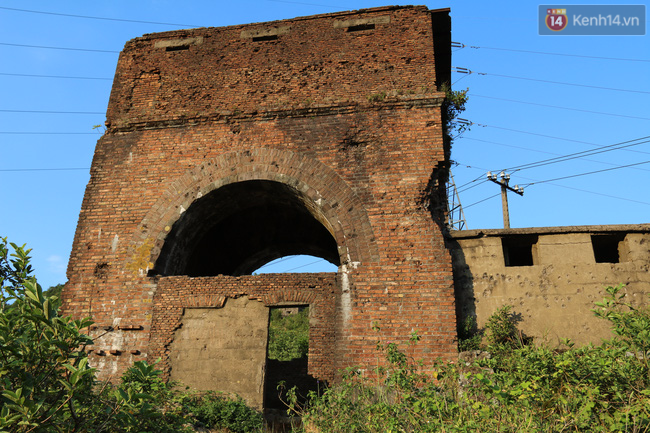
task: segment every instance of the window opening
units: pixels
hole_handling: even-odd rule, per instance
[[[253,42],[268,41],[278,40],[278,35],[265,35],[267,36],[263,36],[253,37],[252,40]]]
[[[524,236],[502,237],[502,243],[505,265],[506,267],[525,266],[532,266],[535,264],[533,251],[536,246],[538,239],[537,235],[531,236],[522,235]]]
[[[599,234],[590,236],[594,253],[595,263],[618,263],[621,261],[620,252],[621,243],[624,241],[625,235],[624,233],[617,233],[613,234]]]
[[[366,24],[361,24],[348,27],[347,26],[346,32],[353,32],[369,30],[374,30],[375,28],[375,24],[373,23],[368,23]]]
[[[168,46],[164,49],[167,51],[180,51],[187,50],[189,49],[189,45],[180,45],[176,46]]]

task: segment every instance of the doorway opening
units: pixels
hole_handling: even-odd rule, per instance
[[[264,406],[267,411],[286,411],[287,393],[295,391],[299,403],[305,403],[309,391],[318,391],[319,382],[308,373],[309,327],[310,309],[308,305],[289,305],[270,308],[264,392]]]

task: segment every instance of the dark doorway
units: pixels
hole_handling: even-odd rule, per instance
[[[275,411],[286,411],[287,396],[289,392],[295,392],[300,404],[304,404],[309,391],[317,391],[319,383],[308,372],[309,327],[310,307],[304,306],[287,306],[275,307],[270,309],[266,370],[264,392],[264,403],[265,409]]]

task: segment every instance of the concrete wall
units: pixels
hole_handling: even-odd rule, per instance
[[[625,225],[621,226],[597,226],[458,231],[451,233],[458,317],[461,324],[468,316],[475,315],[480,328],[499,306],[512,305],[514,313],[521,319],[519,326],[528,335],[555,344],[566,337],[578,344],[595,343],[611,336],[608,322],[595,318],[591,310],[604,296],[604,287],[625,283],[626,300],[634,305],[648,305],[650,289],[650,225]]]
[[[228,299],[222,308],[185,308],[180,326],[175,333],[170,348],[171,379],[198,390],[216,390],[241,396],[252,407],[262,409],[262,392],[264,384],[268,332],[269,310],[261,301],[242,298]]]

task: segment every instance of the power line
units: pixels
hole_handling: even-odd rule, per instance
[[[524,104],[552,108],[581,112],[619,117],[642,120],[650,120],[650,118],[645,117],[633,116],[619,114],[594,111],[567,107],[535,103],[526,101],[515,100],[503,98],[481,95],[480,95],[471,92],[470,96],[496,100],[519,103]]]
[[[612,195],[606,194],[599,192],[587,190],[582,189],[553,183],[549,183],[550,185],[567,189],[569,189],[596,195],[617,199],[641,204],[650,205],[650,203],[633,199],[626,198]],[[528,187],[533,186],[535,182],[527,185]]]
[[[572,178],[594,174],[625,168],[636,166],[644,164],[650,163],[650,160],[644,161],[636,163],[625,165],[604,169],[588,172],[565,176],[547,180],[537,181],[528,184],[523,186],[530,186],[534,184],[537,184],[550,182]]]
[[[493,198],[501,195],[501,193],[498,193],[496,194],[481,200],[477,202],[475,202],[466,206],[464,206],[464,209],[466,209],[473,206],[481,203]]]
[[[81,48],[61,47],[44,46],[36,45],[19,44],[0,42],[0,45],[27,48],[51,49],[60,50],[78,51],[89,52],[109,53],[114,54],[118,54],[121,52],[119,51],[108,50],[90,49]]]
[[[0,112],[19,113],[26,113],[49,114],[73,114],[96,115],[105,115],[105,112],[94,112],[72,111],[58,111],[36,110],[24,110],[4,109],[0,109]]]
[[[259,271],[259,270],[269,266],[275,265],[282,262],[295,258],[295,256],[289,256],[283,258],[274,260],[258,268],[256,272]]]
[[[559,154],[541,150],[520,146],[508,144],[487,140],[480,139],[469,137],[462,137],[463,140],[468,140],[497,145],[507,147],[524,150],[534,152],[546,154],[551,155],[559,155]]]
[[[482,76],[491,76],[505,78],[524,80],[544,83],[555,84],[588,88],[624,92],[643,94],[650,94],[650,91],[646,91],[625,89],[607,87],[565,82],[556,81],[514,76],[500,74],[488,73],[472,71],[466,68],[452,67],[452,68],[457,70],[455,72],[468,75],[475,74]]]
[[[650,64],[650,59],[640,59],[620,58],[597,56],[593,56],[561,53],[545,52],[526,50],[504,48],[496,47],[474,46],[467,45],[460,43],[456,42],[452,42],[452,47],[459,48],[485,49],[492,50],[527,53],[547,55],[562,56],[569,57],[586,58],[604,60],[624,61],[645,62],[649,62]]]
[[[482,179],[481,182],[475,184],[462,189],[458,189],[458,193],[465,192],[475,187],[479,186],[483,183],[487,182],[487,180],[485,177],[485,175],[481,175],[480,178]]]
[[[5,132],[0,132],[0,134],[7,135],[101,135],[97,132],[23,132],[7,131]]]
[[[565,141],[589,145],[599,147],[600,145],[596,143],[562,137],[554,136],[515,129],[480,123],[476,123],[468,120],[460,118],[457,120],[468,125],[473,125],[483,127],[487,127],[502,130],[530,135],[535,136]],[[631,152],[645,154],[650,154],[650,152],[646,152],[638,150],[626,149],[626,151]],[[463,139],[468,139],[467,137],[463,137]]]
[[[641,142],[615,148],[604,150],[597,150],[604,148],[618,146],[623,143],[618,143],[613,145],[603,146],[597,149],[580,152],[576,152],[575,155],[585,153],[585,155],[577,156],[570,158],[566,158],[575,154],[564,155],[521,146],[512,145],[498,142],[467,137],[463,137],[464,139],[469,140],[492,144],[546,154],[557,156],[554,158],[549,158],[549,159],[506,168],[502,169],[509,172],[510,170],[519,171],[524,169],[537,167],[540,162],[550,161],[558,159],[558,161],[550,162],[543,164],[539,164],[539,166],[572,159],[581,158],[595,154],[616,150],[627,150],[627,147],[646,143],[650,141]],[[615,165],[608,162],[589,159],[584,160],[602,164]],[[646,171],[650,171],[650,170],[637,168],[639,170]],[[630,141],[641,140],[641,138]],[[533,165],[530,167],[526,167],[529,165]]]
[[[0,172],[22,172],[43,171],[68,171],[85,170],[89,170],[91,169],[86,167],[84,168],[28,168],[6,169],[0,169]]]
[[[650,142],[650,140],[647,140],[650,136],[648,136],[601,147],[596,149],[574,153],[525,164],[508,168],[507,170],[513,170],[520,171],[526,169],[538,167],[560,162],[564,162],[570,160],[612,151],[626,148]]]
[[[113,78],[95,77],[89,77],[71,76],[49,75],[26,74],[12,73],[8,73],[0,72],[0,75],[5,76],[16,76],[20,77],[41,78],[48,78],[67,79],[71,79],[94,80],[104,80],[111,81]]]
[[[523,179],[530,180],[534,181],[523,186],[529,187],[539,183],[547,183],[550,185],[563,188],[587,193],[630,202],[648,205],[650,205],[650,203],[638,200],[626,198],[589,190],[553,183],[551,183],[553,180],[538,181],[524,176],[519,176]],[[494,195],[464,207],[464,209],[483,202],[495,197],[499,195],[499,194]],[[484,178],[484,175],[480,176]],[[474,167],[466,166],[472,168]]]
[[[284,272],[289,272],[298,269],[306,267],[311,265],[316,264],[322,261],[322,259],[320,259],[313,262],[309,263],[293,268],[283,271]]]
[[[589,190],[582,189],[565,185],[553,183],[552,184],[550,179],[549,181],[543,181],[545,182],[549,182],[549,185],[578,191],[606,197],[611,198],[637,203],[648,205],[650,205],[650,203],[642,201],[626,198]],[[525,185],[528,187],[532,186],[538,183],[542,183],[542,182],[527,177],[519,176],[523,179],[530,180],[534,181],[531,183]]]
[[[171,23],[149,21],[135,20],[115,18],[79,15],[59,13],[42,11],[22,9],[5,7],[0,7],[0,9],[21,12],[39,14],[59,16],[78,18],[100,20],[113,21],[135,23],[148,24],[161,25],[181,27],[203,27],[198,25],[191,25]]]

